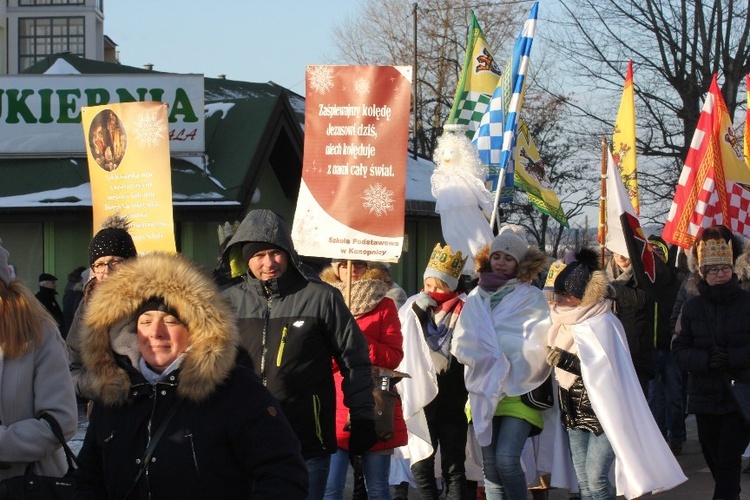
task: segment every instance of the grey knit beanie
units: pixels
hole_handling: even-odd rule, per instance
[[[490,248],[490,256],[495,253],[500,251],[513,257],[519,263],[525,258],[529,245],[526,239],[526,232],[522,227],[517,225],[507,224],[500,228],[499,232],[492,242]]]

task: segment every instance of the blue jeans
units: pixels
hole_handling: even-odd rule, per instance
[[[362,465],[368,500],[391,500],[389,483],[390,465],[391,456],[386,454],[363,453],[362,458]],[[330,471],[325,489],[325,500],[343,500],[343,496],[348,469],[350,464],[348,451],[340,449],[331,457]]]
[[[504,416],[495,416],[493,420],[492,440],[489,446],[482,447],[483,467],[485,482],[485,492],[487,500],[525,500],[528,494],[526,481],[520,460],[521,453],[532,426],[529,422],[514,417]]]
[[[604,432],[598,436],[591,432],[579,429],[567,429],[572,459],[578,482],[581,500],[615,500],[615,489],[609,480],[610,469],[615,459],[615,454],[609,441]]]
[[[657,371],[655,377],[649,382],[648,400],[649,406],[656,422],[665,438],[670,442],[681,442],[686,440],[685,418],[682,389],[683,384],[682,375],[673,358],[669,349],[659,349],[654,352]]]
[[[306,460],[306,466],[308,471],[309,481],[309,487],[307,500],[321,500],[324,496],[331,460],[331,455],[326,454],[312,458]]]

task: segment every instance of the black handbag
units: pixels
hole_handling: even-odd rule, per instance
[[[55,436],[60,443],[65,453],[68,464],[68,470],[63,477],[56,477],[36,475],[33,471],[34,462],[28,464],[23,475],[11,477],[0,481],[0,500],[71,500],[73,496],[73,484],[72,475],[78,466],[76,457],[67,444],[57,421],[51,415],[44,413],[39,418],[48,422]]]
[[[551,408],[554,402],[552,379],[551,373],[540,386],[520,396],[523,403],[531,408],[542,411]]]

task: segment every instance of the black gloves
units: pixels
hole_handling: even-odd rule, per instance
[[[708,361],[708,365],[709,369],[717,371],[725,370],[729,368],[729,360],[727,352],[720,348],[714,346],[709,352]]]
[[[546,360],[549,365],[553,367],[557,366],[561,359],[562,353],[561,349],[556,347],[547,347],[547,353]]]
[[[376,433],[374,420],[352,420],[350,426],[349,453],[352,455],[360,455],[367,451],[378,442],[378,437]]]

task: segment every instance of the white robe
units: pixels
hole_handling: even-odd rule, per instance
[[[402,328],[404,357],[401,363],[395,370],[409,374],[411,378],[404,378],[396,386],[401,398],[403,416],[406,423],[408,435],[408,456],[413,464],[430,456],[433,452],[427,421],[424,412],[424,407],[434,400],[438,393],[438,387],[436,370],[433,364],[429,346],[425,340],[420,323],[412,309],[412,305],[418,294],[409,298],[399,310],[399,317]],[[465,300],[465,295],[460,296]]]
[[[621,324],[610,310],[571,327],[581,363],[581,373],[594,411],[615,452],[615,480],[618,494],[630,499],[649,493],[656,493],[676,487],[687,479],[667,445],[654,420],[639,383],[632,363],[625,334]]]
[[[547,333],[551,324],[548,304],[541,290],[526,283],[518,283],[515,289],[491,310],[488,293],[478,287],[469,294],[454,333],[451,352],[465,367],[465,380],[468,391],[473,424],[480,446],[489,446],[492,436],[492,420],[499,401],[506,396],[518,396],[538,387],[547,377],[551,370],[546,361]]]

